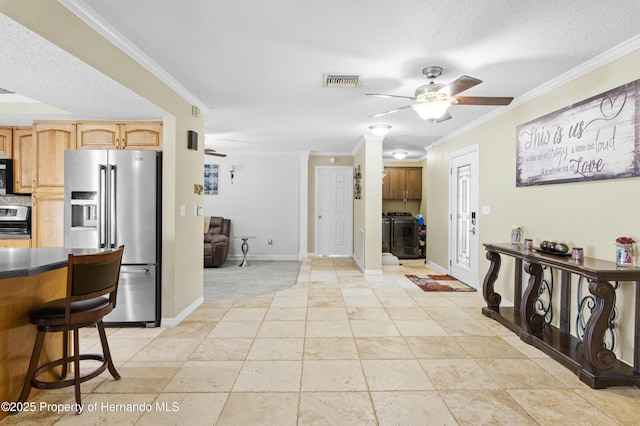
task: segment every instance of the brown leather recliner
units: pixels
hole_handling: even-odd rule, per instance
[[[230,219],[224,219],[223,217],[211,216],[207,228],[207,224],[205,221],[204,244],[204,267],[219,267],[224,263],[227,257],[229,248],[230,224]]]

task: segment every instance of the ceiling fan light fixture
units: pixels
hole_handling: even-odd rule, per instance
[[[373,125],[369,126],[369,128],[374,135],[381,136],[386,136],[389,132],[392,126],[385,124],[376,124],[378,125]]]
[[[447,100],[442,101],[424,102],[418,103],[411,105],[411,108],[418,113],[421,118],[427,120],[435,120],[442,117],[446,113],[448,109],[451,105],[451,102]]]
[[[407,155],[409,153],[405,152],[393,152],[392,154],[394,158],[400,160],[404,159]]]

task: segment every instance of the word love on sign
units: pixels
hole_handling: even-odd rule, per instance
[[[639,132],[635,130],[640,126],[637,108],[640,103],[640,79],[557,111],[517,127],[516,186],[524,186],[640,176],[640,149]]]

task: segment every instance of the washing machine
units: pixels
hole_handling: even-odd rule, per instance
[[[405,212],[391,212],[386,215],[390,218],[391,238],[391,253],[400,259],[415,259],[420,258],[420,247],[419,226],[418,221],[411,213]]]

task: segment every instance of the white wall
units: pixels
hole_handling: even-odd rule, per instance
[[[204,195],[204,216],[221,216],[231,219],[231,237],[229,258],[238,258],[242,257],[241,240],[233,238],[239,236],[253,236],[257,238],[249,240],[249,258],[267,260],[298,260],[300,240],[300,158],[298,153],[228,153],[228,157],[205,156],[205,164],[219,164],[219,185],[218,195]],[[229,170],[231,164],[235,169],[233,183],[231,181]],[[271,246],[267,241],[270,237],[274,241]]]

